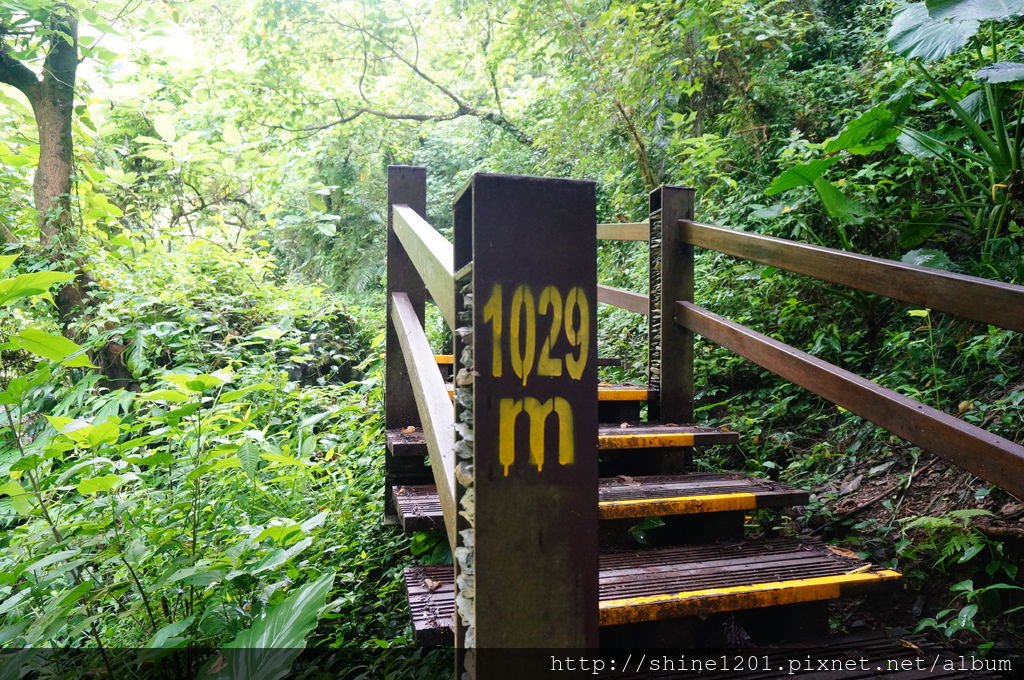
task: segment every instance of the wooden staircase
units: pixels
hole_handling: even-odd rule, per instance
[[[452,243],[426,222],[426,171],[397,165],[388,170],[387,348],[385,378],[385,515],[408,531],[441,531],[452,550],[454,566],[411,566],[404,572],[416,639],[422,645],[455,644],[457,677],[484,680],[529,677],[497,651],[549,648],[565,650],[651,646],[698,650],[724,622],[745,631],[754,645],[796,640],[834,651],[843,643],[828,639],[828,602],[897,585],[901,576],[811,538],[747,536],[748,513],[775,513],[807,502],[807,491],[734,472],[694,472],[694,448],[738,444],[737,432],[695,424],[694,338],[697,334],[1019,496],[1024,495],[1024,447],[712,313],[695,303],[695,248],[704,248],[975,320],[1024,332],[1024,288],[696,223],[692,188],[663,186],[650,194],[649,220],[644,224],[596,225],[596,193],[592,182],[477,173],[453,203]],[[597,303],[601,302],[647,317],[647,386],[598,384],[598,368],[615,362],[598,357]],[[597,284],[596,237],[648,242],[650,285],[646,295]],[[451,332],[452,354],[436,355],[423,331],[426,301],[433,301]],[[899,657],[899,645],[879,634],[857,643]],[[637,524],[654,517],[659,525],[642,547],[630,538]],[[852,675],[798,673],[805,677],[896,677],[881,666]],[[997,677],[952,671],[934,677]],[[742,677],[780,677],[769,669]]]
[[[777,538],[746,540],[743,527],[746,513],[756,510],[781,510],[807,503],[807,491],[738,473],[691,473],[667,475],[641,474],[602,476],[598,488],[598,510],[603,529],[599,573],[599,625],[609,627],[828,601],[897,584],[900,575],[892,570],[880,569],[811,539]],[[644,457],[676,455],[688,460],[693,447],[738,443],[738,433],[697,426],[609,423],[598,426],[598,449],[602,454],[627,451],[634,454],[633,467],[642,468]],[[424,646],[449,645],[453,643],[454,577],[452,567],[412,565],[404,571],[416,642]],[[441,530],[444,522],[440,500],[433,484],[396,485],[392,499],[402,526],[408,532]],[[713,529],[714,534],[688,532],[685,525],[670,526],[656,546],[641,547],[621,536],[628,527],[645,518],[687,519]],[[427,452],[421,429],[388,432],[388,445],[392,454],[426,459]],[[638,403],[647,398],[647,390],[634,387],[601,385],[598,399]],[[623,468],[623,461],[600,460],[600,469]]]

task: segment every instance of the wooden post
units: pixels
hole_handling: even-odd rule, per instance
[[[595,188],[593,182],[479,174],[471,182],[472,211],[456,213],[456,240],[465,215],[472,214],[473,348],[473,422],[474,456],[472,488],[475,502],[472,542],[475,588],[466,647],[459,655],[471,677],[486,680],[524,677],[512,656],[492,651],[511,648],[592,648],[598,645],[597,387],[596,305],[596,217]],[[456,242],[456,261],[464,247]]]
[[[649,319],[649,388],[659,393],[658,403],[652,405],[652,419],[665,423],[689,424],[693,422],[694,377],[693,372],[693,333],[674,323],[674,301],[694,302],[694,248],[682,241],[677,223],[681,219],[693,220],[694,216],[694,189],[685,187],[662,186],[650,193],[650,267],[651,279]]]
[[[426,217],[426,168],[406,166],[389,166],[387,172],[387,202],[386,289],[387,306],[384,409],[385,407],[385,429],[393,430],[421,424],[400,344],[391,320],[391,298],[393,292],[405,292],[423,325],[426,288],[394,230],[391,206],[397,204],[408,205],[420,215]],[[415,481],[408,476],[420,474],[425,482],[430,479],[429,471],[411,468],[412,461],[398,459],[385,447],[385,521],[396,521],[396,513],[393,505],[392,488],[395,483]]]

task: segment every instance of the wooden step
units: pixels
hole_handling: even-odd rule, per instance
[[[896,581],[901,576],[895,571],[881,569],[838,553],[819,542],[793,538],[612,553],[600,556],[599,621],[602,626],[627,624],[809,602],[826,601]],[[413,566],[405,569],[405,579],[417,642],[426,645],[450,642],[454,600],[453,573],[451,567]]]
[[[625,426],[619,425],[603,425],[599,427],[598,448],[602,450],[626,450],[704,446],[723,444],[735,444],[739,442],[739,433],[707,427],[690,426],[637,424]],[[395,456],[427,456],[427,451],[423,431],[419,428],[389,429],[386,434],[388,450]]]
[[[599,488],[599,512],[602,520],[631,519],[658,516],[668,516],[774,508],[802,505],[808,502],[809,493],[779,483],[734,473],[696,473],[687,475],[667,476],[618,477],[601,480]],[[394,500],[402,526],[409,532],[441,529],[443,520],[440,502],[434,485],[395,486]]]

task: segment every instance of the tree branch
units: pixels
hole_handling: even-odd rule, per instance
[[[446,114],[442,117],[427,115],[423,118],[410,117],[421,114],[400,114],[396,117],[368,109],[361,112],[392,119],[413,120],[448,120],[463,116],[472,116],[488,122],[503,130],[525,146],[532,146],[534,142],[533,138],[500,113],[482,111],[465,100],[453,91],[423,71],[416,62],[406,57],[393,45],[363,26],[348,24],[334,17],[334,23],[345,29],[357,32],[384,48],[394,58],[411,70],[414,74],[453,102],[457,108],[453,114]],[[339,124],[346,121],[338,121],[333,124]]]
[[[13,86],[22,92],[31,100],[39,84],[39,80],[33,71],[19,61],[9,55],[5,46],[0,46],[0,82]]]

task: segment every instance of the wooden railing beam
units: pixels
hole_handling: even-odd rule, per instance
[[[454,259],[452,245],[423,218],[407,205],[396,204],[392,206],[394,230],[434,302],[441,312],[450,329],[455,329],[454,277]]]
[[[649,300],[647,296],[641,294],[626,290],[609,286],[598,284],[597,289],[598,302],[607,304],[639,314],[646,316],[649,314]]]
[[[1024,287],[970,276],[745,232],[684,220],[680,220],[678,226],[682,240],[686,243],[813,277],[820,280],[860,290],[1024,333]]]
[[[391,319],[401,346],[402,353],[410,374],[412,389],[424,433],[433,474],[440,498],[450,545],[455,546],[456,509],[454,485],[454,411],[443,379],[434,360],[434,356],[409,297],[404,292],[394,292],[391,297]]]
[[[603,240],[636,241],[647,241],[649,238],[649,224],[645,222],[641,223],[605,223],[597,225],[597,240]]]
[[[871,381],[713,313],[692,303],[675,301],[675,320],[678,324],[796,384],[818,395],[1002,488],[1020,499],[1024,499],[1024,447],[875,383]]]

